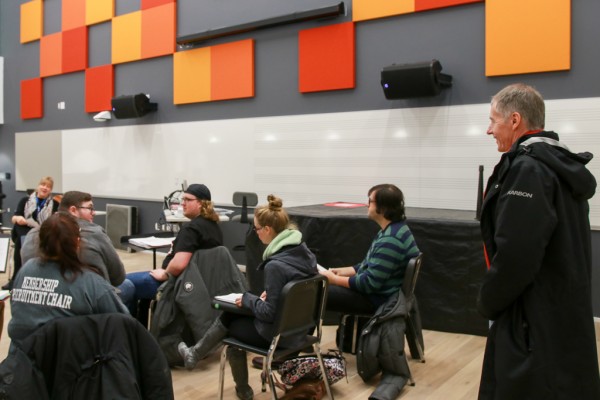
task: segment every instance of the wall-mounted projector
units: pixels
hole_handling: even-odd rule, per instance
[[[118,119],[136,118],[141,117],[150,112],[156,111],[158,107],[157,103],[151,103],[148,95],[142,93],[134,95],[125,95],[112,98],[111,102],[113,115]]]

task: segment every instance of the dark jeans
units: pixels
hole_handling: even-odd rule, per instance
[[[376,308],[367,296],[351,289],[339,286],[330,285],[328,289],[326,309],[328,311],[338,312],[344,314],[361,314],[368,315],[373,314],[376,310]]]
[[[221,317],[221,321],[228,329],[228,335],[245,343],[253,346],[265,348],[270,346],[271,340],[267,341],[256,329],[254,322],[254,317],[231,313],[223,313]]]

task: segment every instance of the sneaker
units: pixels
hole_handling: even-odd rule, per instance
[[[194,356],[192,349],[187,346],[185,342],[180,342],[178,345],[178,351],[182,358],[184,362],[185,368],[190,371],[194,369],[197,363],[197,361]]]

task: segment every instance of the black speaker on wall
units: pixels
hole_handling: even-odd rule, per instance
[[[142,93],[134,95],[125,95],[116,97],[111,99],[112,110],[115,117],[119,119],[136,118],[141,117],[152,111],[156,111],[158,107],[157,103],[151,103],[148,96]]]
[[[402,99],[438,95],[443,88],[452,86],[452,76],[441,73],[442,67],[439,61],[434,59],[430,61],[407,64],[393,64],[384,68],[381,72],[381,84],[385,95],[387,99]]]

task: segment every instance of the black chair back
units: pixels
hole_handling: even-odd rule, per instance
[[[326,298],[327,279],[320,274],[306,279],[289,282],[285,285],[280,296],[280,301],[277,312],[275,322],[276,330],[274,335],[281,335],[281,337],[285,337],[303,332],[307,332],[313,328],[317,328],[317,336],[320,340],[321,334],[321,322],[326,302]]]
[[[419,273],[421,267],[423,254],[421,253],[416,257],[411,259],[408,264],[405,272],[404,279],[402,287],[402,291],[404,295],[407,302],[412,301],[418,278]]]

